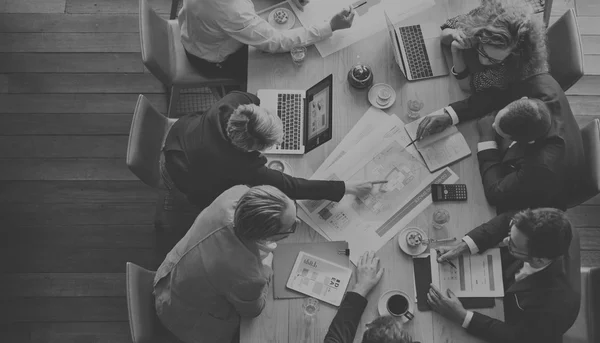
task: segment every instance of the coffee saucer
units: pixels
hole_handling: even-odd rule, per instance
[[[392,315],[387,308],[387,302],[390,297],[394,295],[401,295],[405,297],[409,300],[408,303],[408,311],[415,315],[414,308],[414,300],[406,293],[399,290],[390,290],[383,294],[379,299],[377,309],[378,307],[378,312],[380,316]],[[406,323],[410,320],[403,315],[398,317],[404,322],[402,323]]]
[[[415,231],[421,234],[423,242],[424,241],[428,240],[428,236],[424,231],[417,227],[407,227],[401,231],[398,235],[398,243],[402,251],[409,255],[414,256],[419,255],[423,253],[427,250],[428,246],[427,244],[420,244],[414,247],[413,246],[409,246],[406,240],[406,237],[409,232]]]
[[[294,176],[294,173],[292,168],[289,163],[283,160],[277,159],[268,159],[267,166],[267,167],[271,169],[280,171],[288,175],[293,176]]]
[[[290,10],[286,8],[281,7],[273,10],[270,13],[267,21],[275,28],[279,30],[288,30],[294,27],[295,22],[296,18],[293,12],[293,11]],[[277,23],[275,20],[275,13],[278,11],[282,11],[286,13],[288,17],[287,21],[285,23],[281,24]]]
[[[369,90],[368,95],[368,99],[371,105],[377,108],[382,109],[386,109],[392,106],[396,99],[396,93],[394,89],[390,85],[383,83],[379,83],[373,85]],[[388,101],[382,104],[378,103],[378,92],[383,89],[387,89],[391,96]]]

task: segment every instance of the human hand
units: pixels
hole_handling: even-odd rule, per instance
[[[452,125],[452,119],[448,113],[444,109],[440,109],[424,117],[424,118],[419,124],[416,135],[419,140],[431,134],[439,133],[447,128]]]
[[[344,9],[340,12],[333,16],[331,20],[330,19],[330,24],[332,31],[335,31],[350,28],[352,25],[355,14],[355,11],[350,7]]]
[[[436,286],[435,287],[432,283],[430,289],[427,295],[427,301],[432,310],[453,321],[461,326],[466,316],[467,312],[455,294],[448,288],[445,296]]]
[[[304,7],[311,1],[309,0],[292,0],[292,1],[297,8],[301,11],[304,11]]]
[[[267,257],[262,258],[262,264],[267,267],[272,268],[273,254],[274,253],[270,252],[265,256]]]
[[[261,260],[265,258],[268,254],[273,252],[277,247],[277,243],[275,242],[271,242],[263,241],[265,242],[261,242],[257,243],[257,245],[259,252]]]
[[[357,265],[356,274],[357,282],[352,290],[364,297],[365,297],[380,280],[383,274],[384,269],[379,267],[379,258],[376,256],[374,251],[366,251],[360,258]]]
[[[387,183],[387,180],[377,180],[375,181],[370,181],[350,182],[346,182],[345,185],[346,193],[358,196],[371,192],[373,188],[374,184],[382,184]]]
[[[480,138],[480,142],[489,141],[495,141],[495,131],[492,125],[494,123],[495,117],[494,115],[487,115],[477,120],[477,129],[479,133]]]
[[[451,44],[451,48],[456,49],[462,50],[471,48],[472,46],[471,42],[470,41],[466,36],[464,32],[460,29],[455,29],[451,31],[451,36],[453,40]]]
[[[449,246],[439,247],[435,249],[439,251],[439,257],[436,259],[439,263],[451,260],[456,258],[459,256],[464,254],[469,251],[468,245],[462,240],[461,243],[455,246]]]

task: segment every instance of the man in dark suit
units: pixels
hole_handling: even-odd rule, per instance
[[[456,296],[449,290],[443,292],[433,285],[428,294],[428,302],[433,310],[461,325],[470,333],[491,342],[532,343],[557,343],[562,341],[562,335],[571,327],[578,315],[580,302],[580,295],[570,283],[567,274],[569,262],[569,248],[572,237],[572,228],[564,212],[549,208],[520,211],[513,216],[509,213],[505,213],[478,227],[467,234],[459,245],[453,248],[440,248],[442,254],[437,260],[441,262],[453,259],[464,253],[475,253],[489,249],[501,243],[506,246],[502,251],[502,260],[505,296],[503,300],[504,304],[505,321],[501,321],[479,313],[465,310]]]
[[[347,292],[338,311],[331,324],[324,340],[324,343],[350,343],[354,341],[359,322],[367,304],[366,297],[373,287],[378,284],[383,274],[383,268],[379,269],[378,265],[379,259],[374,252],[366,252],[358,261],[356,273],[357,281],[353,289]],[[368,328],[363,335],[362,343],[378,343],[383,342],[406,343],[413,343],[412,338],[403,330],[401,321],[396,318],[389,316],[377,317],[373,322],[367,324]]]
[[[486,197],[490,204],[497,206],[498,213],[513,210],[540,207],[553,207],[566,210],[567,200],[577,187],[584,174],[585,160],[580,132],[571,110],[567,99],[559,84],[547,73],[541,73],[515,84],[507,90],[491,89],[474,94],[466,100],[456,102],[427,116],[419,126],[418,137],[441,131],[449,126],[468,120],[484,116],[493,111],[512,113],[524,113],[547,112],[551,118],[549,127],[546,132],[536,132],[528,137],[505,135],[500,149],[495,145],[488,145],[483,149],[479,146],[478,158]],[[480,142],[497,140],[490,136],[492,118],[485,118],[480,125]],[[531,99],[539,99],[541,103],[535,102],[536,111],[525,110],[518,103],[524,97]],[[512,129],[518,131],[518,126],[506,125]],[[515,145],[510,145],[510,140],[515,141]],[[522,139],[534,138],[528,142]]]

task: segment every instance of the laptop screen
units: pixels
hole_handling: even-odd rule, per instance
[[[331,116],[329,102],[329,93],[331,85],[328,85],[327,87],[319,91],[308,103],[308,119],[307,123],[308,129],[308,141],[329,128],[329,117]]]
[[[332,139],[333,109],[333,75],[331,74],[306,91],[306,97],[304,113],[304,137],[305,153],[323,144]]]

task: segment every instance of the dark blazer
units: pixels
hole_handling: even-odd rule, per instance
[[[347,292],[334,318],[324,339],[324,343],[350,343],[354,341],[357,329],[362,315],[367,304],[367,299],[354,292]]]
[[[466,331],[489,342],[534,343],[557,343],[562,342],[562,336],[572,325],[578,316],[580,301],[580,295],[570,286],[563,259],[559,258],[546,268],[515,283],[515,274],[519,271],[523,264],[508,253],[504,247],[502,252],[505,294],[503,301],[505,318],[504,322],[476,312],[475,313]],[[514,212],[510,212],[499,216],[469,232],[468,236],[476,243],[481,252],[495,246],[509,234],[511,217]]]
[[[168,134],[164,147],[166,169],[177,189],[186,194],[190,202],[202,208],[206,207],[220,194],[233,186],[242,184],[252,186],[265,184],[274,186],[293,199],[302,199],[339,201],[345,193],[345,186],[343,181],[316,181],[293,177],[266,167],[267,159],[260,152],[246,152],[235,147],[230,141],[225,131],[229,117],[240,104],[260,104],[259,100],[254,94],[239,92],[232,92],[221,99],[203,114],[189,114],[182,117],[175,123]]]
[[[491,205],[497,206],[498,213],[513,210],[541,207],[553,207],[566,210],[567,199],[574,193],[585,172],[585,160],[579,127],[575,120],[566,97],[559,84],[547,73],[542,73],[515,84],[505,91],[490,89],[473,95],[467,99],[450,105],[456,112],[461,122],[485,115],[490,112],[501,109],[509,103],[522,97],[537,98],[545,102],[549,108],[552,116],[552,128],[545,138],[538,139],[534,144],[516,144],[504,152],[497,149],[484,150],[478,154],[481,175],[486,197]]]

